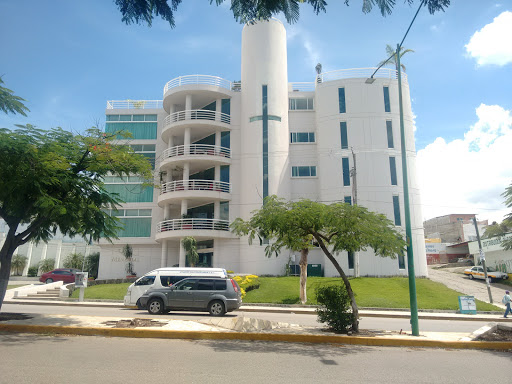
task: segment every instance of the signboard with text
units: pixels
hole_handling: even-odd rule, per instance
[[[477,314],[476,308],[476,304],[474,296],[459,296],[459,303],[460,313],[463,314]]]
[[[75,275],[75,288],[87,287],[88,276],[88,272],[77,272]]]

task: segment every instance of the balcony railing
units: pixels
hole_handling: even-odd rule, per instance
[[[297,92],[301,91],[302,92],[314,92],[315,90],[315,83],[313,82],[295,82],[293,83],[289,83],[289,89],[292,91]]]
[[[231,158],[231,153],[230,148],[212,145],[193,144],[191,145],[181,145],[172,147],[167,149],[163,151],[162,156],[163,159],[187,155],[194,155],[217,156],[222,156],[227,158]]]
[[[374,73],[377,67],[373,68],[362,68],[346,69],[327,72],[318,75],[317,79],[320,78],[320,82],[325,82],[343,79],[354,78],[368,78]],[[373,77],[376,78],[380,78],[397,79],[397,72],[395,69],[385,68],[380,68],[377,72]],[[407,76],[402,70],[402,81],[407,82]]]
[[[166,220],[161,222],[157,224],[157,233],[176,230],[214,230],[229,231],[229,221],[227,220],[212,219],[194,218],[188,218],[186,219],[176,219]]]
[[[113,100],[107,101],[107,109],[161,109],[163,108],[162,104],[162,100],[131,100]]]
[[[173,88],[185,85],[211,85],[216,86],[230,90],[235,91],[240,91],[241,87],[240,82],[233,82],[219,77],[206,75],[188,75],[186,76],[181,76],[171,80],[165,85],[163,93],[165,95],[167,91]]]
[[[230,191],[230,183],[226,182],[209,180],[200,180],[192,179],[190,180],[179,180],[163,183],[161,186],[160,194],[172,192],[183,191],[216,191],[220,192],[229,193]]]
[[[165,126],[169,125],[176,122],[190,120],[201,120],[216,121],[221,122],[226,124],[230,124],[230,115],[225,113],[207,110],[185,110],[172,113],[166,117],[164,122]]]

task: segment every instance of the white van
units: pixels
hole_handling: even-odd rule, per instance
[[[169,286],[185,278],[192,277],[204,277],[227,278],[228,276],[226,270],[221,268],[196,268],[188,267],[186,268],[172,267],[160,268],[147,273],[138,279],[128,287],[127,293],[124,298],[124,306],[136,306],[141,310],[138,300],[149,288],[160,288]]]

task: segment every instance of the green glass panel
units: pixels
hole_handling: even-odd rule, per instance
[[[347,157],[343,157],[342,159],[342,163],[343,181],[343,185],[346,186],[350,186],[350,175],[349,162],[349,158]]]
[[[144,117],[146,116],[142,115],[133,115],[133,121],[144,121]]]
[[[339,113],[346,113],[346,107],[345,94],[345,90],[344,88],[340,88],[338,89],[339,97]]]
[[[390,121],[386,121],[387,136],[388,142],[388,148],[394,148],[393,133],[392,126],[392,122]]]
[[[401,222],[400,209],[399,197],[397,196],[393,196],[393,201],[394,217],[394,221],[396,226],[401,226]]]
[[[391,185],[397,185],[397,178],[396,165],[396,161],[395,157],[389,157],[390,169],[391,181]]]
[[[132,119],[132,115],[120,115],[120,121],[131,121]]]
[[[390,104],[389,91],[389,87],[383,87],[384,97],[385,112],[390,112]]]
[[[222,99],[221,108],[221,112],[226,114],[229,115],[230,115],[230,99]]]
[[[348,140],[347,123],[345,122],[340,122],[340,126],[341,144],[341,148],[344,149],[348,149]]]
[[[157,137],[157,123],[140,122],[130,123],[108,123],[107,121],[105,131],[107,133],[114,133],[118,131],[126,131],[132,134],[132,139],[146,139],[155,140]],[[122,139],[122,136],[117,138]]]
[[[156,123],[157,119],[157,115],[155,114],[148,114],[150,115],[145,115],[145,121],[155,121]]]
[[[106,115],[106,121],[119,121],[119,115]]]
[[[127,203],[136,202],[153,202],[153,187],[143,187],[137,184],[105,184],[105,190],[109,193],[116,194],[120,195],[118,197],[123,201]]]
[[[122,218],[120,220],[123,227],[118,234],[119,237],[151,237],[151,218]]]
[[[215,145],[215,134],[214,134],[207,136],[199,140],[194,142],[193,144],[210,145]]]

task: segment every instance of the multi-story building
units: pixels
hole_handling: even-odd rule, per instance
[[[312,83],[288,83],[286,33],[281,21],[271,20],[244,26],[242,36],[241,81],[235,83],[213,76],[196,75],[176,77],[164,86],[163,101],[108,101],[106,131],[128,130],[133,136],[129,143],[135,151],[155,160],[156,183],[161,187],[141,189],[138,179],[120,180],[113,177],[107,180],[109,190],[118,192],[126,202],[120,211],[111,213],[120,217],[125,226],[118,241],[101,243],[100,277],[120,277],[124,275],[124,260],[120,252],[123,244],[130,244],[134,250],[135,270],[139,275],[154,268],[186,264],[185,252],[180,244],[184,236],[192,236],[199,242],[200,264],[246,273],[280,275],[294,257],[293,253],[284,251],[279,257],[265,258],[264,245],[249,245],[247,239],[235,236],[229,230],[230,223],[237,217],[249,219],[252,211],[260,208],[265,197],[274,194],[290,200],[305,198],[327,203],[338,202],[352,203],[357,192],[357,204],[387,215],[399,228],[405,226],[401,162],[397,74],[395,70],[381,69],[374,75],[374,81],[368,81],[375,68],[351,69],[320,73]],[[409,173],[412,231],[416,275],[427,275],[421,212],[415,166],[413,123],[407,77],[403,75],[403,99]],[[370,251],[360,252],[360,276],[407,275],[404,256],[394,259],[377,257]],[[335,269],[320,250],[312,250],[308,262],[322,265],[325,276],[336,276]],[[354,256],[343,252],[337,256],[347,274],[353,274]]]

